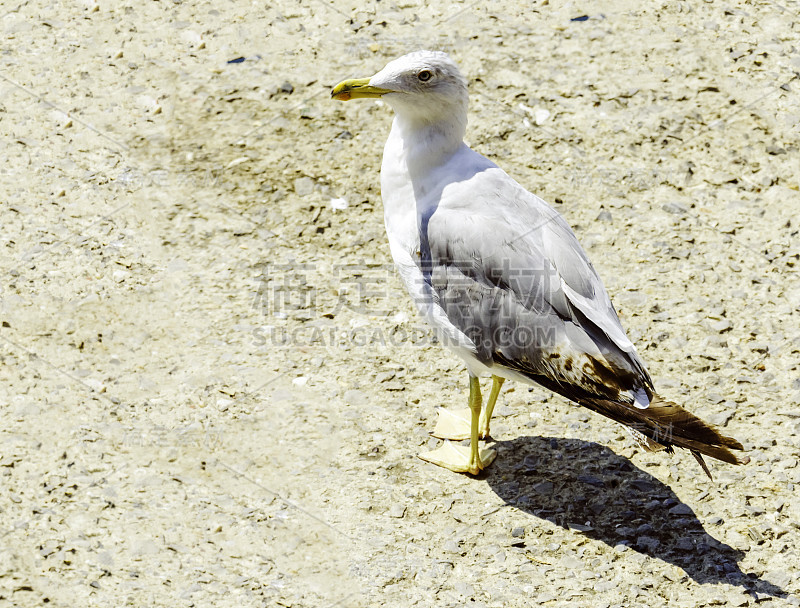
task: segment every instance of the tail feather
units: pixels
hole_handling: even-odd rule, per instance
[[[633,408],[627,405],[604,399],[594,399],[582,401],[582,405],[624,424],[645,436],[649,440],[668,448],[675,446],[690,450],[708,476],[712,477],[702,457],[704,455],[732,464],[746,464],[750,458],[738,458],[730,449],[743,450],[743,446],[736,439],[723,435],[715,428],[679,405],[655,395],[647,409]]]
[[[691,450],[691,453],[700,465],[706,474],[709,478],[709,479],[713,481],[713,478],[709,469],[702,456],[699,452],[695,450]]]
[[[633,435],[639,444],[649,451],[656,451],[662,448],[671,453],[674,445],[690,450],[706,473],[711,476],[701,455],[706,455],[731,464],[745,464],[750,461],[748,457],[737,458],[730,450],[743,450],[742,444],[735,439],[722,434],[715,428],[679,405],[653,394],[650,404],[643,409],[601,396],[602,392],[592,394],[590,385],[570,384],[564,383],[540,371],[518,359],[510,359],[496,351],[493,355],[494,363],[521,373],[530,379],[561,395],[594,411],[625,425],[634,431]],[[613,387],[619,374],[614,370],[601,379],[600,385],[607,380]],[[598,366],[594,371],[599,374],[605,368]],[[626,387],[619,385],[620,390]]]

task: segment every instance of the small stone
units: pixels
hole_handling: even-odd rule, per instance
[[[299,196],[304,197],[312,193],[314,189],[314,182],[311,178],[307,177],[302,177],[294,180],[294,187],[295,193]]]
[[[512,408],[506,405],[502,405],[495,410],[495,416],[502,417],[506,417],[511,415],[515,412]]]
[[[226,165],[226,169],[230,169],[242,164],[246,163],[250,161],[250,157],[238,157],[230,162]]]
[[[292,94],[294,90],[294,88],[292,84],[287,81],[285,81],[279,88],[280,92],[288,94]]]
[[[673,202],[662,205],[662,209],[667,212],[673,214],[682,215],[687,213],[687,209],[682,203]]]
[[[710,422],[716,426],[726,426],[735,413],[734,409],[729,410],[709,415],[707,417]]]
[[[398,503],[392,505],[389,511],[389,516],[395,518],[403,518],[405,514],[406,510],[406,506]]]
[[[537,125],[542,125],[550,116],[550,112],[545,109],[536,109],[534,113],[534,120]]]
[[[606,210],[602,210],[598,215],[596,218],[597,221],[610,222],[614,221],[610,212]]]
[[[685,551],[692,551],[695,547],[692,537],[683,537],[678,539],[675,545],[678,550]]]
[[[461,580],[457,580],[454,584],[454,589],[460,594],[467,597],[472,597],[474,594],[474,589],[472,585]]]
[[[91,378],[84,379],[84,383],[88,386],[94,391],[98,393],[103,393],[106,389],[103,383],[99,380]]]
[[[519,526],[514,528],[513,528],[511,533],[512,537],[517,538],[524,538],[525,534],[525,530],[524,527]]]
[[[645,480],[634,480],[629,484],[637,490],[641,492],[652,492],[655,486],[652,482]]]
[[[604,487],[604,483],[603,480],[591,475],[580,475],[576,478],[579,482],[591,485],[597,487]]]
[[[636,543],[637,547],[645,549],[646,551],[653,552],[657,550],[661,544],[659,540],[655,538],[646,536],[642,536],[637,539]]]
[[[720,319],[722,320],[711,322],[710,325],[711,329],[720,333],[722,333],[731,330],[733,326],[731,322],[727,319]]]
[[[777,586],[783,588],[785,588],[790,585],[793,579],[793,575],[788,572],[781,570],[774,570],[766,572],[765,578]]]
[[[528,473],[526,474],[534,473],[537,469],[538,457],[531,455],[527,455],[523,460],[521,469],[523,473]]]
[[[693,510],[687,505],[683,504],[679,504],[669,509],[669,514],[675,516],[682,516],[693,515]]]
[[[366,394],[362,391],[356,389],[352,389],[345,392],[343,396],[344,401],[349,405],[364,405],[368,402],[368,398]]]

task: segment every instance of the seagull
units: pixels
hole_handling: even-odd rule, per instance
[[[490,419],[505,380],[536,383],[584,407],[624,424],[644,450],[673,452],[674,445],[689,450],[711,478],[703,454],[733,464],[747,463],[730,452],[744,447],[678,405],[657,395],[647,369],[625,332],[601,280],[566,220],[542,199],[529,192],[503,170],[464,143],[468,105],[467,82],[447,53],[419,50],[392,61],[371,78],[346,80],[333,87],[331,98],[341,100],[380,98],[394,110],[393,125],[384,149],[381,171],[381,191],[387,235],[394,263],[421,316],[431,325],[439,339],[465,362],[469,377],[468,408],[455,412],[443,409],[433,435],[446,440],[440,448],[419,457],[455,472],[476,475],[496,458],[495,450],[480,446],[480,440],[490,438]],[[479,377],[492,376],[492,389],[484,408]],[[469,448],[450,441],[469,439]]]

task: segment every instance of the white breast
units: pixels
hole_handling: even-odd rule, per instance
[[[438,201],[438,197],[421,195],[414,191],[413,182],[406,163],[404,146],[400,131],[394,124],[385,146],[381,174],[381,186],[384,209],[384,219],[392,256],[402,280],[419,313],[435,330],[439,339],[468,362],[475,359],[471,354],[476,350],[473,342],[450,322],[437,302],[437,296],[423,276],[420,266],[421,256],[420,226],[422,218]]]

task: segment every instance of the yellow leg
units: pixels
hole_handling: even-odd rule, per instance
[[[479,380],[477,377],[469,376],[470,387],[469,406],[471,413],[471,426],[469,472],[474,475],[478,473],[483,468],[479,453],[479,427],[482,405],[482,399]]]
[[[457,472],[469,473],[475,475],[492,462],[496,456],[496,451],[489,449],[479,449],[479,432],[482,404],[482,400],[479,381],[477,377],[470,376],[470,385],[469,408],[471,414],[470,435],[470,448],[452,444],[449,440],[441,447],[431,452],[420,455],[422,459]]]
[[[436,437],[443,439],[460,440],[469,439],[471,435],[471,408],[463,408],[452,411],[440,407],[436,426],[432,434]],[[486,407],[482,413],[479,428],[479,439],[487,439],[490,435],[490,422],[496,402],[505,379],[497,376],[493,376],[493,386]]]
[[[496,376],[492,376],[493,384],[489,398],[486,407],[483,412],[481,417],[480,436],[483,440],[490,436],[490,422],[497,399],[501,391],[505,378]]]

